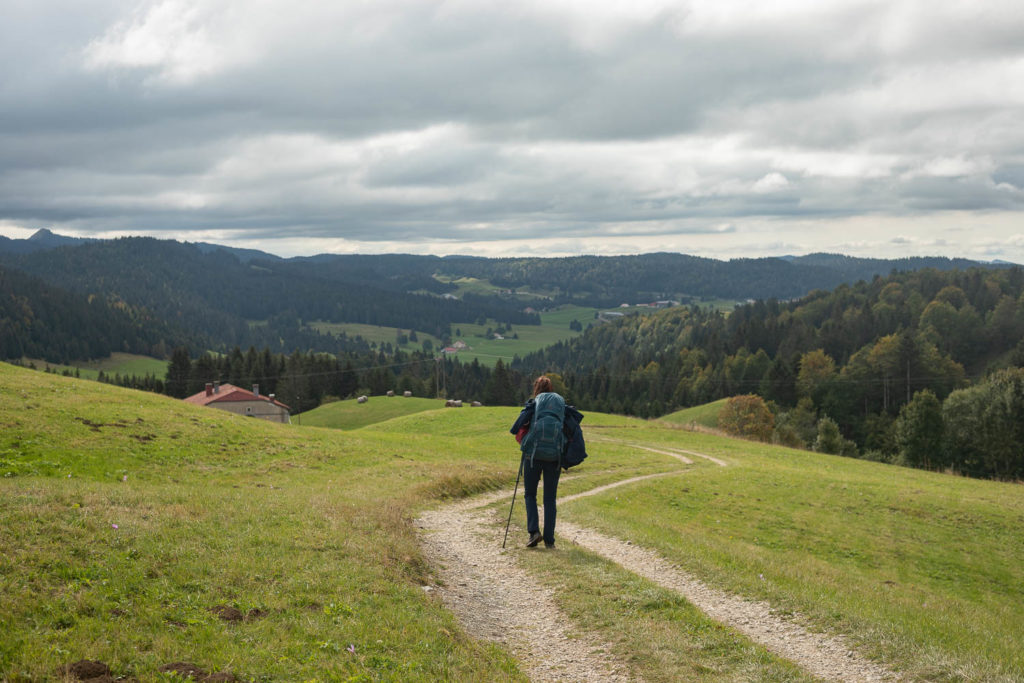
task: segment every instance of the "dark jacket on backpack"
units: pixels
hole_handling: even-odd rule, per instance
[[[587,456],[584,439],[580,424],[584,417],[574,406],[566,405],[563,426],[563,432],[566,436],[567,444],[566,450],[563,454],[561,461],[562,468],[566,469],[581,463]],[[523,429],[528,427],[532,420],[535,408],[535,401],[532,397],[526,403],[519,416],[510,429],[510,434],[517,435]]]

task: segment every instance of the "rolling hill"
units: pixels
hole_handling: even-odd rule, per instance
[[[500,488],[487,519],[499,537],[515,475],[516,451],[506,430],[517,409],[426,410],[348,430],[269,424],[148,394],[0,365],[0,500],[0,676],[9,680],[45,679],[63,665],[83,659],[104,661],[116,675],[156,681],[161,667],[180,661],[247,680],[524,680],[526,662],[466,630],[434,593],[448,591],[424,556],[413,518],[447,499]],[[763,601],[817,630],[843,635],[857,652],[915,680],[1022,680],[1020,652],[1024,630],[1024,504],[1019,485],[967,479],[699,434],[620,417],[589,413],[584,423],[591,457],[560,485],[560,523],[592,529],[647,549],[707,584]],[[554,553],[493,549],[498,566],[514,564],[551,590],[572,628],[598,641],[635,676],[653,680],[809,680],[808,674],[747,636],[709,619],[685,600],[566,537]]]

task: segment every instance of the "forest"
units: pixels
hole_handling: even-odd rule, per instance
[[[499,324],[538,325],[540,316],[523,310],[572,303],[604,307],[666,299],[697,303],[703,298],[743,300],[757,297],[794,298],[816,288],[831,289],[837,285],[899,270],[967,268],[974,262],[936,258],[892,260],[864,259],[824,254],[785,259],[771,258],[725,261],[668,253],[627,256],[552,258],[485,258],[460,256],[372,255],[323,255],[285,259],[258,251],[139,237],[104,240],[73,239],[43,230],[27,240],[0,240],[0,266],[32,276],[52,289],[85,295],[140,320],[156,322],[163,337],[153,344],[164,358],[167,350],[184,342],[195,356],[207,350],[225,353],[235,346],[268,348],[280,354],[302,349],[335,353],[370,350],[357,340],[318,332],[311,324],[317,321],[379,325],[421,331],[445,340],[453,323],[493,320]],[[46,305],[32,319],[39,330],[4,329],[0,350],[30,345],[44,361],[59,363],[77,360],[61,340],[48,339]],[[447,297],[457,288],[444,280],[471,277],[489,283],[491,294],[466,292],[455,299]],[[102,356],[136,342],[111,338],[108,348],[92,345],[87,352]],[[523,298],[508,291],[527,288],[532,294]],[[22,306],[32,307],[31,295],[21,293]]]
[[[58,362],[74,359],[105,357],[113,350],[163,357],[169,348],[185,339],[185,335],[175,333],[159,320],[138,311],[114,304],[105,299],[52,287],[34,277],[0,266],[0,359],[38,358]]]
[[[153,334],[164,332],[162,348],[170,349],[183,341],[195,355],[207,350],[226,352],[235,346],[266,346],[279,353],[300,349],[336,353],[369,349],[345,336],[321,334],[306,323],[317,320],[401,327],[447,338],[451,324],[490,318],[506,324],[535,325],[541,321],[536,313],[524,313],[519,302],[493,297],[467,295],[457,300],[406,291],[430,286],[441,289],[445,286],[432,278],[409,273],[393,277],[343,268],[331,263],[273,260],[244,262],[225,250],[204,250],[194,245],[147,238],[127,238],[91,242],[25,254],[6,254],[3,259],[5,270],[29,275],[50,291],[79,292],[140,319],[158,322]],[[28,319],[35,328],[4,329],[0,349],[23,347],[35,338],[38,358],[57,363],[86,359],[128,349],[122,339],[112,338],[106,348],[92,346],[85,357],[74,357],[47,329],[49,308],[45,304]],[[31,291],[23,289],[22,304],[32,309]],[[144,352],[164,358],[167,353]]]
[[[680,408],[738,395],[755,395],[763,399],[773,415],[773,438],[789,445],[813,447],[822,420],[836,424],[841,439],[836,451],[934,468],[947,467],[966,474],[1006,477],[1024,476],[1024,463],[1018,454],[1012,467],[979,464],[982,458],[969,449],[949,449],[924,459],[921,449],[907,446],[907,420],[916,413],[941,414],[951,420],[944,444],[963,443],[965,433],[974,434],[975,444],[983,441],[975,429],[963,425],[995,420],[978,416],[986,397],[1004,396],[1007,425],[1024,416],[1021,376],[1008,369],[1024,366],[1024,272],[1019,268],[988,270],[975,268],[964,271],[921,270],[815,292],[797,301],[766,300],[739,306],[728,315],[697,307],[679,307],[649,316],[636,316],[593,328],[582,336],[518,360],[512,368],[528,375],[555,368],[563,374],[572,402],[598,410],[655,417]],[[931,434],[944,434],[934,424]]]

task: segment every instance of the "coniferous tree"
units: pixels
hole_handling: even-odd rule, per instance
[[[174,349],[167,369],[165,385],[168,395],[178,398],[184,398],[189,395],[188,391],[192,365],[188,349],[182,345]]]
[[[488,405],[500,406],[502,405],[509,406],[517,404],[516,392],[509,374],[502,360],[498,359],[487,383],[484,393],[484,402]]]

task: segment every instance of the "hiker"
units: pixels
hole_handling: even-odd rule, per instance
[[[562,396],[554,392],[550,378],[541,375],[534,381],[533,396],[526,404],[510,430],[520,443],[527,519],[528,547],[535,547],[543,538],[546,548],[553,548],[555,543],[556,497],[560,469],[579,464],[586,456],[582,433],[578,425],[584,416],[573,407],[566,405]],[[537,488],[542,475],[544,482],[544,529],[541,535],[537,503]]]

